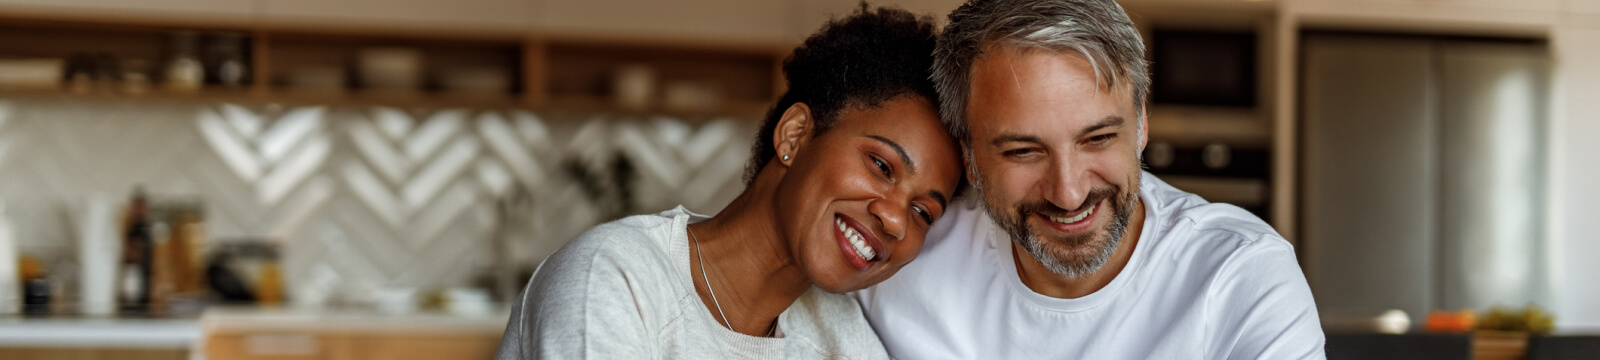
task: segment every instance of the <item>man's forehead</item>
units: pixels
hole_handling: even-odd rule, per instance
[[[1015,72],[1017,66],[1034,66],[1044,63],[1038,59],[1045,58],[1064,60],[1050,63],[1055,66],[1070,64],[1081,65],[1095,82],[1102,92],[1131,98],[1133,86],[1129,79],[1115,77],[1108,64],[1100,64],[1085,54],[1071,49],[1060,49],[1041,46],[1015,45],[1008,45],[992,42],[983,46],[981,51],[976,55],[967,71],[970,79],[976,79],[980,66],[999,67]]]
[[[1126,86],[1107,89],[1098,85],[1082,57],[1051,53],[1017,54],[1010,55],[995,54],[989,58],[975,64],[972,92],[967,111],[973,127],[991,129],[989,136],[1001,131],[1012,132],[1037,132],[1047,130],[1051,132],[1072,133],[1091,127],[1106,127],[1102,123],[1111,118],[1134,119],[1137,115],[1130,92]]]

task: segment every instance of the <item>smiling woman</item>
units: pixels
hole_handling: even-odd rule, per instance
[[[863,7],[853,15],[828,23],[785,60],[783,69],[790,88],[771,109],[757,138],[746,176],[747,190],[712,218],[691,213],[682,207],[652,215],[637,215],[593,228],[547,258],[516,305],[497,358],[829,358],[884,359],[888,356],[854,300],[839,294],[883,282],[918,255],[928,230],[960,187],[962,170],[956,143],[939,122],[933,85],[928,78],[934,41],[932,20],[897,9]]]

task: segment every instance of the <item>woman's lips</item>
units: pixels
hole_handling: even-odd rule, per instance
[[[863,271],[871,267],[872,263],[886,257],[882,243],[869,231],[865,231],[865,227],[853,219],[841,214],[835,216],[834,229],[836,240],[847,263],[859,271]]]

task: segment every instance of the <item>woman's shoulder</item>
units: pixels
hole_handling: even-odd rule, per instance
[[[604,358],[645,358],[652,350],[650,344],[660,330],[668,327],[682,313],[675,305],[685,294],[668,247],[675,232],[688,220],[687,216],[674,216],[671,211],[658,214],[633,216],[597,226],[570,241],[541,264],[514,309],[506,337],[516,339],[512,349],[518,354],[565,355],[584,354]]]
[[[551,254],[547,262],[560,258],[593,258],[609,259],[613,256],[625,256],[621,259],[651,258],[649,256],[665,256],[679,224],[678,217],[684,211],[670,210],[654,214],[637,214],[593,227],[564,245],[558,250]]]
[[[575,289],[625,291],[641,291],[640,286],[649,286],[656,290],[675,290],[671,286],[676,273],[671,249],[675,235],[688,221],[690,214],[680,208],[660,213],[631,216],[596,226],[573,239],[548,257],[538,266],[531,284],[533,291],[571,292]]]
[[[848,296],[841,294],[833,294],[814,287],[800,297],[785,313],[783,323],[785,336],[808,342],[811,348],[824,358],[879,359],[887,359],[887,353],[879,339],[867,321],[858,303]]]

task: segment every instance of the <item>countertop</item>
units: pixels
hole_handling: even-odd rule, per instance
[[[78,318],[53,317],[49,318],[7,317],[0,319],[0,347],[59,348],[124,348],[147,349],[186,349],[202,337],[202,328],[198,319]]]
[[[0,347],[63,348],[190,349],[209,333],[338,333],[498,335],[502,333],[509,317],[509,309],[502,307],[483,315],[458,315],[426,311],[404,314],[389,314],[363,308],[324,308],[314,309],[290,308],[212,307],[197,318],[155,318],[25,317],[0,317]]]
[[[426,311],[403,314],[390,314],[367,309],[310,309],[288,308],[214,308],[208,310],[201,316],[200,325],[205,332],[279,332],[360,333],[420,333],[487,334],[499,335],[503,332],[509,318],[509,308],[500,308],[483,315],[460,315]]]

